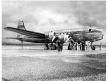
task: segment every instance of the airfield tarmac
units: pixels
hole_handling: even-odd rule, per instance
[[[103,74],[102,75],[101,77],[104,78],[101,80],[105,81],[106,65],[106,48],[102,48],[100,51],[98,47],[95,51],[93,51],[89,49],[85,51],[75,50],[67,50],[65,49],[61,52],[56,51],[58,50],[43,50],[43,47],[41,46],[29,47],[31,46],[25,46],[22,50],[21,46],[3,46],[2,49],[2,77],[4,80],[15,81],[51,81],[88,81],[86,80],[79,80],[71,79],[77,77],[95,76],[95,78],[96,79],[91,81],[102,81],[100,80],[95,80],[97,79],[96,76]]]

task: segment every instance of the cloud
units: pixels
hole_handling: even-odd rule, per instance
[[[25,26],[27,30],[36,31],[40,32],[49,31],[53,29],[57,30],[61,29],[84,28],[89,28],[86,26],[90,26],[90,25],[98,29],[106,30],[106,2],[104,1],[3,1],[2,4],[2,25],[3,35],[2,37],[4,38],[8,36],[13,36],[13,33],[7,33],[10,32],[3,29],[3,28],[7,26],[17,27],[18,21],[23,21],[25,22]]]
[[[79,8],[76,7],[75,9],[75,13],[73,14],[77,17],[78,21],[78,24],[85,26],[91,26],[89,25],[94,26],[98,28],[99,28],[103,29],[101,28],[105,29],[106,27],[106,22],[105,24],[106,20],[106,5],[105,1],[97,1],[99,2],[95,1],[90,1],[86,2],[86,1],[80,4],[84,6],[77,7]]]

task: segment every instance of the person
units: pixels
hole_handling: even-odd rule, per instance
[[[81,47],[82,45],[82,50],[85,50],[85,41],[83,41]]]
[[[49,39],[52,40],[54,36],[54,32],[52,30],[49,34]]]
[[[45,49],[48,50],[49,48],[48,43],[45,43]]]
[[[69,42],[68,49],[66,50],[71,50],[70,45],[70,44]]]
[[[62,40],[58,39],[57,41],[58,51],[62,51],[63,47],[63,45]]]
[[[58,45],[57,50],[60,51],[60,40],[57,40],[57,47]]]
[[[88,42],[86,40],[85,45],[86,51],[88,48]]]
[[[58,35],[59,39],[64,39],[64,37],[63,33],[61,33]]]
[[[74,41],[71,36],[68,41],[69,41],[68,50],[72,50],[74,47]]]
[[[75,44],[75,50],[77,50],[77,41]]]
[[[99,46],[99,47],[101,51],[102,45],[102,41]]]
[[[82,43],[80,43],[79,46],[80,46],[80,50],[82,50]]]
[[[52,42],[55,42],[56,44],[56,42],[59,38],[57,34],[55,34],[52,40]]]
[[[66,34],[64,36],[64,41],[67,42],[69,41],[69,36],[70,35]]]
[[[89,41],[88,43],[88,50],[89,50],[91,46]]]

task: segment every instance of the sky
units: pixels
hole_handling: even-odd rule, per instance
[[[3,28],[8,26],[17,28],[18,22],[20,21],[24,21],[24,22],[26,29],[31,31],[38,32],[44,32],[54,30],[71,29],[85,29],[83,30],[90,28],[90,26],[93,28],[101,30],[104,34],[104,39],[100,41],[104,43],[102,44],[106,44],[106,1],[2,1],[2,41],[5,42],[20,42],[16,40],[8,40],[3,38],[10,37],[16,37],[17,34],[10,31],[3,30],[5,29]]]

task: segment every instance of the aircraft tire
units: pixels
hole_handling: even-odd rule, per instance
[[[97,48],[93,45],[92,47],[91,45],[91,49],[94,50]]]

